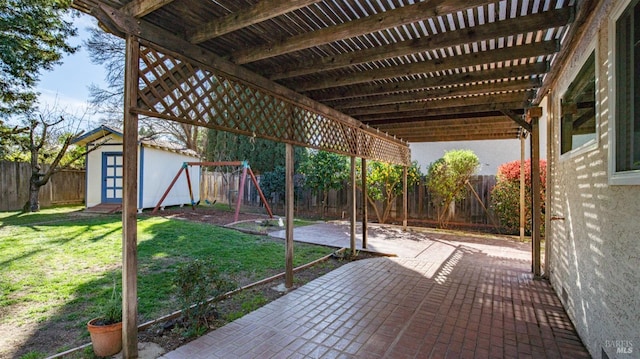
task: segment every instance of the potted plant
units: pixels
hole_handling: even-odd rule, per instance
[[[114,285],[111,297],[104,306],[102,315],[89,321],[87,325],[91,338],[94,354],[101,357],[114,355],[121,351],[122,347],[122,301],[121,296],[117,290],[114,281]]]

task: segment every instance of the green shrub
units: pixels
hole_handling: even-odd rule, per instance
[[[454,201],[463,199],[466,195],[468,179],[475,174],[480,164],[478,157],[472,150],[453,150],[446,151],[444,156],[433,163],[429,166],[426,177],[426,185],[432,196],[434,204],[438,211],[438,222],[441,227],[446,227],[448,220],[448,210]]]
[[[177,289],[177,295],[182,311],[183,324],[185,328],[184,336],[198,336],[206,332],[208,328],[208,323],[207,319],[214,308],[214,303],[209,301],[210,298],[217,297],[237,287],[236,284],[221,275],[213,263],[206,261],[197,259],[193,261],[182,265],[176,270],[173,282]]]
[[[491,206],[502,228],[511,234],[518,234],[520,225],[520,160],[502,164],[498,170],[496,184],[491,193]],[[525,231],[527,235],[531,235],[531,225],[532,221],[531,212],[531,172],[530,159],[525,162],[525,216],[526,220]],[[546,192],[546,160],[540,160],[540,177],[541,189],[540,191],[542,215],[541,220],[541,233],[544,233],[545,194]]]

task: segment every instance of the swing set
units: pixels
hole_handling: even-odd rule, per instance
[[[237,222],[239,215],[247,174],[249,174],[267,211],[270,217],[273,218],[273,214],[261,189],[254,174],[247,161],[225,161],[221,162],[184,162],[182,166],[151,213],[156,214],[158,210],[174,185],[184,170],[186,176],[189,193],[193,210],[196,210],[192,187],[188,168],[191,166],[243,166],[240,184],[238,191],[234,218],[234,222]]]

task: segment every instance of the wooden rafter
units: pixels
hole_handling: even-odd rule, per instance
[[[377,128],[384,131],[418,130],[445,127],[451,125],[451,121],[445,120],[425,120],[427,121],[413,122],[400,122],[378,125]],[[482,125],[496,123],[502,123],[509,119],[504,116],[489,116],[485,117],[473,117],[457,119],[454,125],[457,126]]]
[[[548,62],[511,66],[478,71],[457,73],[447,76],[429,77],[407,81],[382,84],[369,84],[318,91],[309,92],[310,96],[319,101],[326,101],[374,95],[381,95],[395,93],[403,91],[411,91],[434,87],[449,86],[478,82],[498,80],[544,74],[548,68]]]
[[[491,140],[514,139],[518,138],[518,130],[513,131],[496,132],[484,133],[471,133],[468,131],[457,133],[435,134],[436,135],[426,134],[417,134],[414,136],[405,138],[405,140],[412,142],[438,142],[461,141],[478,140],[476,139],[482,138],[487,140]]]
[[[401,119],[408,122],[410,118],[415,121],[419,121],[429,117],[446,117],[449,119],[453,119],[469,117],[471,115],[480,116],[494,114],[496,113],[501,114],[500,110],[507,109],[523,109],[523,101],[516,101],[507,103],[491,103],[475,105],[427,109],[406,111],[402,112],[378,113],[370,115],[364,115],[358,116],[359,120],[366,124],[373,125],[393,122]]]
[[[507,119],[503,119],[498,121],[483,121],[475,123],[460,123],[457,121],[454,123],[450,123],[446,125],[436,125],[424,126],[421,128],[428,130],[428,133],[433,134],[439,133],[444,134],[453,131],[467,131],[473,133],[475,132],[501,130],[501,129],[508,130],[518,129],[516,128],[519,127]],[[389,129],[385,127],[380,127],[380,130],[384,130],[384,131],[402,138],[409,136],[415,135],[417,129],[408,127]],[[492,125],[489,130],[488,125]]]
[[[352,109],[344,111],[352,116],[357,116],[371,114],[390,113],[410,111],[421,111],[433,109],[449,109],[458,107],[478,105],[498,105],[504,103],[509,103],[516,102],[523,106],[532,93],[525,91],[509,93],[473,96],[457,97],[435,100],[422,101],[418,102],[375,106]]]
[[[121,8],[120,10],[124,13],[130,16],[138,18],[138,17],[142,17],[169,4],[175,0],[133,0]]]
[[[322,0],[262,0],[254,5],[241,11],[235,12],[221,18],[213,20],[194,30],[187,35],[188,40],[192,43],[197,44],[208,40],[252,25],[316,3]]]
[[[324,28],[292,37],[275,43],[263,45],[238,51],[232,54],[231,59],[238,64],[244,64],[261,60],[304,49],[383,30],[416,22],[443,14],[451,13],[493,2],[488,0],[452,0],[446,1],[440,0],[416,3],[348,22]]]
[[[497,90],[504,91],[517,91],[534,89],[540,85],[540,79],[524,79],[494,83],[484,83],[466,86],[444,87],[419,91],[405,92],[398,94],[388,95],[378,95],[369,97],[365,97],[348,101],[342,101],[330,102],[331,106],[339,110],[362,107],[366,107],[408,102],[412,102],[419,100],[435,99],[439,97],[450,96],[473,95],[490,93]]]
[[[251,134],[261,116],[287,118],[289,107],[302,109],[296,121],[317,121],[303,114],[305,110],[340,122],[344,138],[352,142],[350,129],[368,131],[366,124],[376,127],[394,123],[418,123],[439,118],[458,124],[465,118],[496,116],[519,119],[534,97],[507,99],[509,93],[532,91],[539,98],[559,55],[571,42],[565,35],[576,34],[575,27],[583,23],[594,1],[549,3],[534,1],[461,0],[393,1],[360,2],[323,0],[255,0],[238,2],[233,0],[124,0],[74,0],[73,6],[98,18],[102,27],[120,36],[133,35],[140,38],[145,48],[159,48],[163,61],[146,60],[144,81],[141,85],[136,112],[141,115],[151,115],[159,108],[161,118],[200,125],[225,127],[223,117],[232,113],[236,118],[227,130]],[[220,103],[219,98],[236,99],[229,109]],[[284,133],[259,134],[274,139]],[[305,131],[316,131],[316,126],[297,133],[302,140]],[[263,105],[265,100],[277,102],[276,107]],[[498,97],[507,102],[484,102]],[[515,127],[526,124],[512,121]],[[317,140],[329,137],[323,133]],[[429,131],[417,126],[416,131]]]
[[[500,111],[513,121],[529,132],[531,132],[531,124],[525,121],[522,115],[519,115],[508,109],[504,109]]]
[[[401,66],[384,67],[359,72],[349,76],[342,74],[322,77],[316,80],[310,80],[298,85],[292,84],[292,87],[300,91],[306,91],[351,85],[406,76],[425,74],[441,71],[514,60],[525,59],[551,54],[557,52],[559,48],[559,43],[556,39],[542,42],[484,51],[423,62],[418,62]]]
[[[375,47],[330,57],[315,58],[305,63],[296,64],[289,68],[281,68],[266,75],[275,80],[304,75],[381,60],[409,55],[484,40],[495,39],[542,30],[567,24],[571,18],[573,8],[562,8],[533,15],[513,18],[459,30],[441,33],[426,37],[399,42],[379,47]]]

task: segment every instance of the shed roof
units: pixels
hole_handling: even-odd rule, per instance
[[[118,137],[123,137],[123,131],[107,125],[102,125],[94,129],[85,133],[74,140],[72,144],[83,146],[100,140],[110,135],[114,135]],[[145,146],[159,149],[198,158],[198,155],[194,150],[186,149],[182,146],[172,142],[155,139],[141,138],[139,136],[139,143]]]

